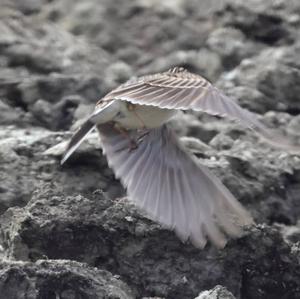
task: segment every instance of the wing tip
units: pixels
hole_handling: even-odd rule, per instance
[[[87,120],[74,134],[68,144],[66,148],[65,152],[62,157],[60,163],[60,165],[63,165],[69,158],[74,152],[81,144],[89,133],[95,128],[95,125],[89,120]]]
[[[260,134],[259,134],[262,140],[263,141],[267,143],[276,148],[287,151],[288,153],[298,155],[300,154],[300,146],[299,144],[295,144],[284,135],[280,133],[276,130],[270,129],[266,130]]]
[[[60,165],[63,166],[68,159],[69,157],[65,154],[64,154],[61,159],[60,161]]]
[[[61,160],[60,161],[60,165],[62,166],[70,157],[76,149],[77,148],[76,145],[71,147],[67,146],[65,153],[62,156]]]

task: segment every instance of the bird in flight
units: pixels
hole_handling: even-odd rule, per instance
[[[154,220],[175,231],[181,240],[185,241],[190,240],[196,247],[203,248],[209,239],[215,246],[224,247],[228,236],[240,236],[243,226],[251,225],[253,221],[249,214],[221,181],[204,166],[200,164],[196,157],[186,149],[180,140],[167,124],[170,119],[180,110],[191,110],[200,111],[238,121],[245,126],[254,130],[268,141],[278,146],[288,149],[295,149],[284,137],[277,134],[266,127],[257,119],[256,115],[242,108],[201,76],[191,73],[182,67],[176,67],[164,72],[132,79],[110,92],[97,103],[93,112],[71,139],[61,161],[62,165],[71,156],[88,134],[96,127],[99,132],[103,150],[109,165],[127,190],[128,197],[140,208],[147,212]]]

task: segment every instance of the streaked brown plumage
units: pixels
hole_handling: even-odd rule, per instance
[[[226,235],[235,236],[240,235],[242,226],[252,224],[251,217],[222,183],[203,166],[196,159],[181,143],[172,131],[166,124],[179,110],[192,110],[201,111],[214,115],[225,116],[239,121],[244,125],[256,131],[269,141],[287,149],[296,149],[285,138],[267,129],[257,118],[254,114],[242,108],[199,75],[193,74],[182,68],[176,67],[166,72],[142,77],[131,80],[113,90],[97,103],[94,112],[72,138],[62,160],[63,164],[93,128],[97,127],[105,154],[110,166],[126,188],[130,199],[138,206],[147,212],[155,219],[169,228],[174,229],[179,237],[185,241],[189,239],[197,246],[202,248],[208,239],[221,248],[226,242]],[[136,148],[131,148],[132,141],[136,144]]]

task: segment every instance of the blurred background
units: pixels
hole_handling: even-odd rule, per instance
[[[284,1],[274,0],[263,1],[213,0],[175,0],[171,1],[145,0],[122,1],[90,0],[85,1],[1,0],[1,82],[1,106],[8,111],[1,118],[1,123],[8,123],[12,121],[24,124],[32,123],[53,130],[67,130],[76,117],[80,118],[85,105],[93,104],[114,87],[133,76],[165,70],[176,65],[186,66],[190,71],[199,73],[216,84],[221,77],[220,86],[229,88],[232,95],[245,106],[260,113],[272,110],[295,112],[299,107],[293,92],[299,88],[292,70],[287,70],[287,65],[292,66],[299,64],[296,54],[299,29],[299,5],[297,0]],[[285,61],[285,68],[275,73],[274,60]],[[282,71],[286,76],[278,84],[277,79],[282,77]],[[269,69],[261,68],[268,65]]]
[[[268,126],[278,128],[292,140],[299,142],[300,130],[300,0],[163,0],[0,0],[0,259],[0,299],[21,298],[139,298],[153,296],[176,299],[195,298],[200,292],[220,284],[226,287],[233,295],[220,288],[211,291],[221,297],[202,297],[198,298],[287,299],[300,298],[300,274],[299,257],[300,226],[299,222],[300,204],[300,157],[271,147],[260,141],[254,133],[234,123],[199,113],[185,113],[171,123],[179,134],[192,146],[201,162],[217,174],[240,201],[250,210],[258,225],[242,239],[230,241],[227,247],[220,252],[210,246],[201,252],[189,244],[182,244],[174,234],[145,218],[125,199],[118,199],[125,194],[100,152],[97,134],[93,135],[64,168],[58,164],[64,148],[55,145],[69,138],[81,119],[87,115],[102,96],[131,77],[163,71],[175,66],[182,66],[208,79],[244,107],[258,114],[259,118]],[[204,141],[209,147],[199,145],[198,140]]]

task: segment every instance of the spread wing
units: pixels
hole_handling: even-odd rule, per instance
[[[201,248],[205,246],[206,240],[209,239],[220,248],[226,244],[226,235],[235,236],[241,234],[241,227],[252,222],[251,218],[240,204],[223,184],[205,167],[199,164],[195,157],[188,152],[170,129],[165,126],[148,131],[139,139],[141,133],[134,130],[128,132],[131,138],[140,142],[135,150],[130,150],[130,140],[115,130],[109,124],[98,126],[103,149],[110,166],[127,189],[128,197],[139,207],[147,212],[153,219],[174,230],[183,241],[189,239],[197,246]]]
[[[157,106],[161,108],[174,109],[203,111],[213,115],[226,116],[235,119],[239,119],[249,126],[255,125],[255,120],[248,118],[254,115],[243,109],[232,100],[226,96],[204,78],[198,75],[189,72],[182,68],[174,68],[166,72],[147,76],[129,81],[107,95],[108,97],[116,98],[138,104]]]
[[[243,125],[256,131],[269,142],[278,147],[287,148],[291,150],[299,151],[299,147],[294,146],[281,134],[274,130],[270,130],[258,120],[255,114],[242,108],[234,101],[228,97],[215,87],[208,81],[199,75],[193,74],[182,68],[176,67],[166,72],[147,76],[139,78],[127,82],[111,92],[106,97],[128,101],[134,104],[151,105],[169,109],[193,110],[206,112],[213,115],[216,115],[239,121]]]

